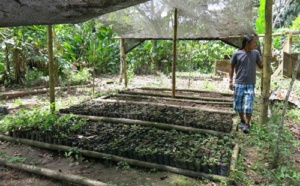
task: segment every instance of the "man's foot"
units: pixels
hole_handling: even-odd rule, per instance
[[[249,124],[245,124],[245,125],[243,129],[244,134],[245,133],[249,133],[250,129],[250,125]]]
[[[243,128],[244,128],[246,124],[242,122],[238,124],[238,128],[243,130]]]

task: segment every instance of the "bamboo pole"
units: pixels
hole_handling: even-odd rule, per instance
[[[120,39],[120,48],[121,54],[120,52],[121,58],[122,70],[123,78],[124,76],[125,87],[127,87],[128,81],[127,75],[126,62],[125,44],[125,40],[124,39]]]
[[[274,151],[274,157],[272,165],[274,169],[278,167],[279,153],[279,145],[281,141],[281,136],[283,131],[284,123],[285,116],[288,104],[288,100],[290,96],[290,94],[292,90],[294,82],[297,77],[298,71],[300,64],[300,55],[298,55],[298,60],[295,66],[294,73],[293,71],[292,79],[290,83],[289,89],[286,96],[285,101],[284,107],[282,112],[281,123],[278,130],[277,136],[276,143]]]
[[[100,98],[103,99],[107,99],[113,97],[118,97],[122,98],[123,97],[134,98],[149,99],[162,100],[176,102],[187,102],[192,104],[193,103],[202,104],[219,105],[223,105],[230,106],[234,103],[230,102],[218,102],[204,101],[194,100],[180,99],[164,97],[147,96],[139,95],[121,94],[111,94],[113,95],[102,97]]]
[[[99,99],[94,99],[94,101],[106,103],[124,103],[128,104],[145,105],[149,105],[162,106],[173,107],[178,108],[178,106],[174,105],[163,104],[159,103],[147,102],[131,101],[123,100],[117,100]],[[181,106],[180,108],[188,109],[192,110],[196,110],[205,112],[214,113],[229,114],[233,115],[236,113],[232,111],[225,111],[213,109],[203,108],[198,108],[187,106]]]
[[[263,70],[263,79],[262,86],[263,84],[262,99],[262,103],[260,117],[260,125],[268,124],[267,123],[268,119],[267,117],[268,113],[269,99],[270,84],[271,78],[271,67],[270,62],[271,64],[272,50],[271,48],[272,44],[272,0],[266,0],[265,9],[265,35],[264,42],[263,61],[264,65]]]
[[[86,178],[81,176],[69,174],[65,174],[61,172],[45,168],[36,166],[28,165],[20,163],[10,163],[5,160],[1,158],[0,159],[0,164],[11,168],[17,169],[28,172],[44,176],[54,179],[72,183],[78,184],[86,186],[108,186],[108,184],[98,181]]]
[[[176,89],[176,91],[184,91],[188,92],[203,93],[210,93],[215,94],[213,93],[227,96],[233,96],[233,94],[231,93],[226,93],[214,91],[203,90],[187,89]],[[141,87],[139,88],[133,88],[136,89],[146,90],[163,91],[171,91],[171,89],[167,88],[151,87]]]
[[[55,111],[55,82],[54,69],[54,65],[53,48],[53,34],[52,25],[47,25],[47,29],[48,47],[48,51],[49,69],[49,84],[50,102],[50,109],[53,114]]]
[[[96,158],[108,159],[117,162],[126,162],[131,165],[141,167],[145,167],[151,169],[157,169],[163,171],[167,171],[178,174],[190,177],[196,178],[203,177],[211,180],[218,181],[224,181],[229,182],[227,181],[233,182],[230,178],[222,176],[209,174],[198,172],[186,170],[174,167],[163,165],[152,163],[145,162],[137,160],[122,157],[114,155],[96,152],[94,151],[83,150],[79,149],[79,152],[84,156]],[[20,143],[37,147],[42,148],[59,151],[69,151],[71,147],[67,146],[50,144],[26,139],[15,138],[2,135],[0,135],[0,140],[10,141],[11,142]]]
[[[38,89],[31,90],[25,91],[18,91],[8,92],[0,93],[0,99],[7,99],[19,97],[27,95],[37,94],[42,93],[48,92],[51,90],[48,88],[40,88]],[[78,86],[62,87],[55,87],[55,90],[67,90],[69,88],[78,88],[82,87],[83,88],[90,87],[93,85],[80,85]]]
[[[213,101],[227,102],[231,102],[234,100],[231,98],[217,98],[207,97],[191,96],[177,96],[179,95],[175,96],[175,98],[184,99],[202,100]],[[172,97],[169,94],[157,93],[158,94],[152,93],[141,92],[127,91],[120,91],[120,93],[130,94],[139,95],[158,96],[156,97]]]
[[[229,133],[228,133],[216,131],[204,129],[199,129],[191,127],[188,127],[170,124],[154,122],[143,121],[139,120],[135,120],[123,118],[118,118],[100,117],[94,116],[78,115],[74,114],[74,116],[78,116],[76,117],[87,119],[91,121],[99,121],[113,123],[118,124],[122,123],[128,125],[139,125],[147,127],[153,127],[166,130],[172,130],[174,129],[178,131],[185,132],[190,132],[204,134],[208,134],[220,136],[233,136]],[[62,115],[66,115],[64,114],[59,114]]]
[[[174,26],[173,43],[173,55],[172,72],[172,95],[173,99],[175,97],[176,81],[176,67],[177,51],[177,27],[178,21],[177,8],[175,8],[174,17]]]
[[[238,144],[235,144],[233,151],[233,152],[230,165],[230,173],[229,177],[233,177],[234,172],[237,162],[239,152],[239,148]]]

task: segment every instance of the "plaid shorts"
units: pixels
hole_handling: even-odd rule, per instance
[[[233,106],[235,111],[239,113],[252,113],[253,111],[253,101],[255,96],[254,89],[254,85],[250,84],[234,84],[234,97]]]

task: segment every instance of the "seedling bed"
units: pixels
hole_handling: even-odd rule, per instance
[[[232,118],[234,113],[230,112],[223,112],[202,110],[198,108],[190,108],[180,107],[169,105],[153,105],[146,103],[140,103],[130,102],[130,103],[114,101],[112,102],[101,102],[101,100],[90,100],[77,105],[72,106],[69,108],[63,109],[59,109],[61,113],[67,114],[71,113],[81,115],[98,116],[118,118],[124,118],[147,121],[164,123],[197,128],[202,129],[206,129],[229,133],[232,129],[233,122]]]
[[[232,110],[232,102],[218,102],[206,101],[194,100],[173,98],[163,97],[148,96],[144,95],[126,94],[111,94],[111,95],[103,97],[103,99],[110,100],[119,100],[128,101],[143,102],[156,103],[170,105],[175,105],[181,107],[191,107],[207,109],[225,110],[230,111]]]
[[[234,143],[232,137],[227,135],[219,136],[210,134],[186,133],[174,130],[163,130],[152,127],[146,127],[135,125],[118,124],[88,121],[86,125],[68,135],[57,135],[60,134],[68,134],[67,128],[63,128],[67,131],[62,131],[61,128],[55,128],[58,126],[53,126],[53,132],[46,133],[37,129],[33,131],[25,128],[21,130],[12,132],[15,138],[22,138],[36,140],[43,142],[75,147],[80,149],[115,155],[131,159],[158,164],[170,166],[192,171],[200,172],[224,176],[228,176]]]
[[[179,98],[194,99],[200,100],[215,101],[228,102],[232,102],[233,100],[233,94],[229,93],[216,92],[212,91],[204,91],[188,89],[176,89],[175,93],[175,97]],[[163,88],[151,88],[145,87],[143,88],[137,88],[120,91],[120,93],[131,94],[145,95],[152,96],[150,95],[156,96],[167,97],[171,97],[172,93],[171,89]]]

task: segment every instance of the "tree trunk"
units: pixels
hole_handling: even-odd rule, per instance
[[[270,86],[271,76],[271,68],[270,64],[272,55],[271,44],[272,46],[272,0],[266,0],[265,9],[265,36],[264,40],[263,61],[264,65],[263,70],[263,79],[262,86],[263,84],[262,98],[262,102],[260,120],[260,124],[262,125],[266,124],[268,120],[267,115],[268,115],[269,97]]]
[[[12,50],[13,56],[14,69],[15,77],[15,82],[16,84],[20,84],[21,83],[21,79],[20,64],[21,63],[20,60],[21,60],[19,56],[19,52],[17,48],[13,48]]]
[[[9,55],[9,51],[7,43],[5,46],[5,54],[6,68],[8,74],[10,74],[10,66]]]
[[[293,71],[292,79],[290,83],[289,89],[286,96],[285,100],[285,104],[282,112],[281,123],[278,130],[277,136],[276,143],[274,151],[274,157],[272,165],[273,168],[277,168],[278,167],[279,153],[279,145],[281,141],[281,136],[283,131],[284,123],[285,114],[287,109],[288,104],[288,100],[293,87],[294,82],[297,76],[299,67],[300,65],[300,55],[298,55],[298,60],[295,66],[294,73]]]
[[[104,183],[94,180],[89,179],[85,177],[74,175],[69,174],[65,174],[61,172],[53,170],[40,167],[34,166],[18,163],[10,163],[1,158],[0,159],[0,164],[9,167],[36,174],[63,181],[77,184],[87,186],[108,186],[108,184]]]
[[[54,65],[53,48],[53,34],[52,25],[47,25],[48,47],[48,51],[49,69],[49,83],[50,101],[50,109],[53,114],[55,111],[55,88],[54,71]]]

